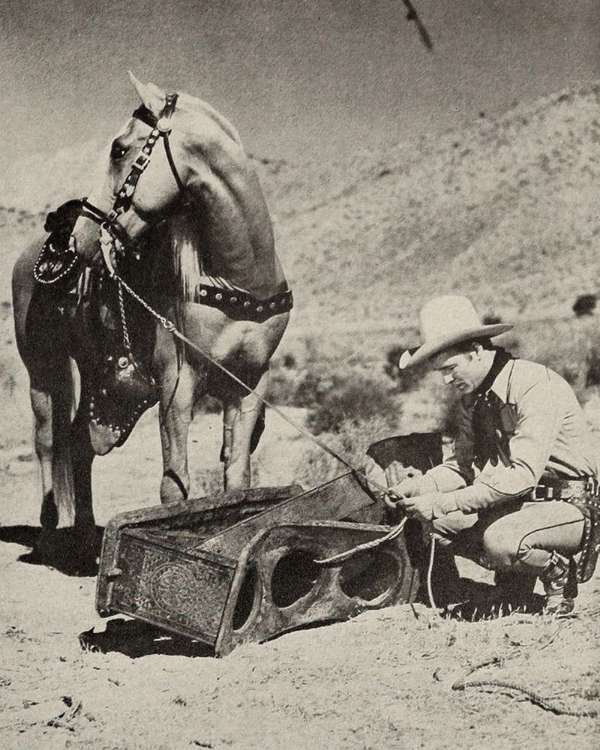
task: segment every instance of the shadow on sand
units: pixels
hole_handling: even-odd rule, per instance
[[[446,619],[453,619],[470,622],[496,619],[508,616],[516,612],[526,614],[537,614],[542,611],[544,604],[544,597],[531,593],[525,593],[521,595],[517,592],[509,597],[501,595],[497,587],[493,585],[477,582],[467,578],[461,578],[459,589],[453,597],[453,601],[442,601],[442,616]]]
[[[119,652],[132,658],[137,658],[153,654],[199,657],[214,657],[214,649],[208,645],[184,636],[179,636],[147,623],[136,620],[132,620],[120,617],[108,621],[105,632],[97,632],[93,629],[82,632],[79,636],[79,641],[83,649],[105,653],[112,652]]]
[[[21,554],[17,560],[25,563],[50,567],[70,576],[96,576],[98,571],[98,562],[104,529],[98,526],[84,538],[71,527],[46,531],[38,527],[26,525],[0,526],[0,542],[15,544],[30,548],[30,551]]]

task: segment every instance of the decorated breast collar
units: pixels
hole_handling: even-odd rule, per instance
[[[245,291],[232,287],[228,284],[218,285],[211,283],[201,283],[196,286],[194,297],[194,302],[213,307],[222,311],[229,317],[236,320],[248,320],[258,322],[263,322],[273,316],[285,312],[289,312],[293,307],[293,297],[291,289],[284,291],[265,299],[258,298]]]

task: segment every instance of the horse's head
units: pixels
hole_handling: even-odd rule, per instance
[[[98,178],[87,199],[82,200],[82,212],[72,232],[72,242],[77,252],[89,263],[100,259],[101,238],[129,247],[135,245],[149,227],[156,225],[182,208],[187,198],[186,194],[190,175],[188,141],[185,124],[186,115],[176,109],[177,95],[167,95],[153,84],[143,84],[130,74],[133,83],[141,100],[141,105],[114,139],[100,161]]]

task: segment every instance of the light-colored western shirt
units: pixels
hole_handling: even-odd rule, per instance
[[[476,454],[473,437],[472,417],[475,397],[471,395],[462,399],[453,454],[443,463],[428,471],[426,476],[433,480],[438,491],[444,493],[436,505],[436,516],[457,510],[467,513],[474,513],[527,493],[535,487],[544,476],[574,479],[598,475],[598,467],[583,412],[570,385],[558,374],[542,365],[515,358],[509,361],[496,377],[490,389],[500,398],[500,433],[498,443],[500,458],[495,466],[489,460],[478,473],[474,465]],[[508,442],[508,451],[502,451],[501,442]]]

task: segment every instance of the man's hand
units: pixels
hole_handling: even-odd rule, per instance
[[[442,494],[438,492],[431,492],[414,497],[407,497],[397,498],[392,495],[389,505],[393,503],[393,507],[399,507],[404,509],[408,515],[415,517],[423,521],[432,521],[436,516],[434,512],[434,508],[439,502]]]
[[[423,521],[432,521],[434,517],[434,504],[438,499],[440,493],[428,493],[417,497],[404,498],[400,501],[399,505],[404,508],[408,515],[415,517]]]
[[[399,498],[407,498],[416,497],[436,490],[436,486],[433,480],[429,477],[425,475],[421,476],[406,478],[397,484],[390,487],[390,493]]]

